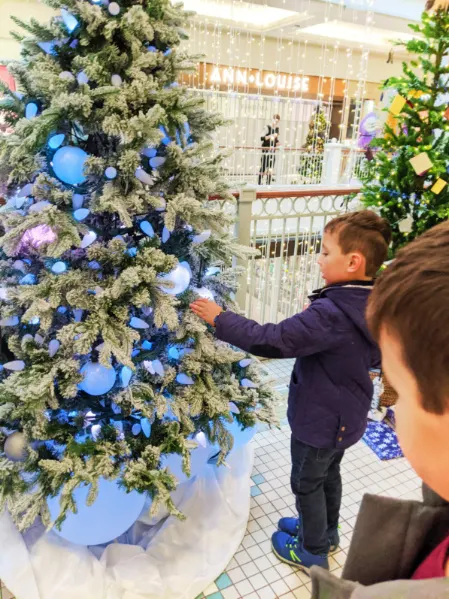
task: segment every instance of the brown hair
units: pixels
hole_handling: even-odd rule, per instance
[[[364,210],[358,212],[348,213],[334,219],[327,224],[325,228],[325,232],[338,235],[338,242],[341,249],[344,254],[357,251],[361,253],[366,259],[366,276],[375,276],[387,257],[388,253],[388,249],[391,239],[391,230],[387,221],[369,210]]]
[[[274,114],[273,117],[273,119],[281,120],[281,118],[279,114]]]
[[[373,336],[378,342],[382,330],[387,330],[400,341],[404,363],[415,376],[422,398],[422,405],[426,411],[442,415],[449,407],[449,345],[448,341],[449,321],[449,223],[446,222],[430,230],[398,252],[397,257],[376,283],[368,304],[367,319]]]

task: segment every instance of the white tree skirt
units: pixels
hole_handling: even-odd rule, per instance
[[[123,599],[194,599],[222,573],[240,545],[246,529],[250,506],[250,478],[253,462],[253,447],[249,444],[233,452],[228,459],[229,468],[208,465],[203,473],[181,485],[174,495],[175,504],[188,518],[183,522],[163,514],[150,521],[147,508],[134,526],[126,534],[107,546],[87,547],[72,544],[62,539],[53,532],[46,533],[39,522],[23,535],[18,532],[6,511],[0,515],[0,578],[18,599]]]

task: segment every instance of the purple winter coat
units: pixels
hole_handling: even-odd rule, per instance
[[[330,285],[315,293],[308,309],[278,324],[262,325],[232,312],[223,312],[216,321],[216,333],[218,338],[257,356],[269,358],[297,358],[291,378],[288,405],[288,417],[293,436],[298,440],[317,448],[326,449],[330,448],[345,449],[356,443],[364,434],[373,393],[369,370],[380,367],[380,351],[368,332],[365,317],[365,311],[368,297],[372,287],[372,280]]]

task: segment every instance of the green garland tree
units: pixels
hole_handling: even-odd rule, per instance
[[[186,55],[180,47],[188,14],[167,0],[121,0],[109,3],[96,0],[46,0],[59,14],[47,25],[15,21],[27,31],[15,37],[22,43],[22,61],[9,64],[21,92],[4,91],[3,109],[15,133],[0,140],[1,169],[9,174],[7,204],[1,209],[0,274],[4,286],[0,290],[3,365],[0,371],[0,510],[7,506],[20,529],[30,526],[38,514],[50,525],[46,499],[61,494],[60,524],[69,510],[76,510],[74,491],[84,483],[91,485],[90,500],[94,500],[99,477],[119,481],[125,490],[151,494],[154,510],[163,502],[174,515],[178,513],[169,496],[177,484],[173,475],[163,465],[166,455],[182,455],[185,473],[189,473],[190,455],[199,431],[220,448],[219,465],[233,446],[232,426],[247,428],[272,419],[272,391],[260,382],[258,367],[240,352],[216,340],[210,330],[189,309],[189,303],[199,295],[213,296],[224,306],[234,307],[232,257],[246,254],[228,234],[230,221],[217,202],[207,201],[210,195],[231,199],[226,183],[220,178],[221,156],[214,154],[211,133],[224,122],[221,116],[204,111],[203,101],[176,83],[181,71],[194,70],[198,57]]]
[[[398,93],[388,109],[390,113],[382,137],[372,141],[371,146],[378,149],[363,174],[362,202],[368,207],[373,207],[390,222],[393,230],[393,252],[423,232],[449,217],[448,157],[449,153],[449,66],[448,62],[449,46],[449,15],[440,2],[435,14],[423,13],[421,23],[409,26],[418,36],[404,45],[413,59],[409,63],[403,63],[403,76],[388,79],[384,89],[392,88]]]

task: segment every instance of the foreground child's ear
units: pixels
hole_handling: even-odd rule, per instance
[[[360,253],[356,252],[350,254],[350,259],[348,268],[348,272],[352,272],[353,273],[358,271],[363,265],[365,261],[364,257]]]

